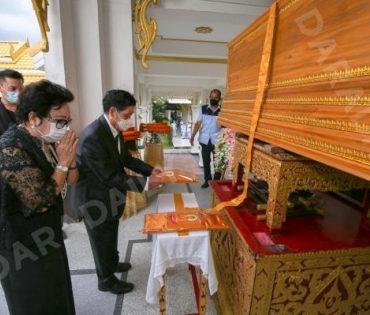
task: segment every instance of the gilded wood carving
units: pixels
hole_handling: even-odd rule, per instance
[[[49,46],[47,34],[50,30],[48,25],[47,16],[47,12],[48,0],[32,0],[33,8],[35,12],[37,18],[41,33],[42,39],[42,46],[41,50],[44,52],[48,52],[49,50]]]
[[[356,189],[365,187],[369,187],[370,183],[366,181],[354,176],[328,166],[290,153],[290,152],[273,154],[263,151],[263,146],[259,145],[255,145],[252,158],[251,172],[259,179],[266,181],[268,184],[268,197],[266,217],[267,224],[271,230],[280,230],[286,217],[287,203],[290,193],[296,190],[308,190],[331,191]],[[233,184],[237,182],[240,165],[246,166],[246,150],[247,140],[239,137],[236,138],[233,177]]]
[[[135,13],[134,17],[135,33],[137,36],[139,43],[139,52],[143,50],[143,54],[141,60],[142,66],[146,69],[149,67],[146,61],[148,52],[156,36],[157,32],[157,26],[156,21],[151,19],[147,20],[146,16],[148,5],[152,2],[153,4],[157,4],[157,0],[135,0]]]

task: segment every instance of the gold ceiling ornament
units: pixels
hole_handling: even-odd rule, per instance
[[[148,5],[152,2],[157,5],[157,0],[135,0],[135,13],[134,17],[135,33],[137,36],[139,43],[139,52],[143,49],[143,53],[141,59],[142,66],[146,69],[149,67],[146,61],[147,54],[156,36],[157,32],[157,24],[153,19],[147,20],[146,15]]]
[[[49,51],[49,45],[47,36],[46,32],[50,32],[50,29],[47,22],[47,12],[48,0],[32,0],[33,8],[35,12],[37,18],[41,33],[42,39],[42,45],[41,49],[44,53]]]
[[[212,28],[205,26],[201,26],[197,27],[193,30],[196,32],[200,34],[208,34],[212,32],[213,30]]]

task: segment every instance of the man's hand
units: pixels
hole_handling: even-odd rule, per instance
[[[155,175],[151,175],[149,178],[149,188],[152,189],[160,188],[164,185],[163,178],[162,176]]]
[[[157,176],[160,174],[164,172],[164,171],[162,168],[158,167],[154,167],[154,168],[150,177],[149,178],[149,188],[152,189],[160,188],[162,187],[164,183],[163,180],[163,176]]]
[[[164,172],[164,170],[162,168],[158,167],[154,167],[153,171],[152,169],[152,174],[150,175],[156,175]]]
[[[192,147],[193,145],[194,147],[194,138],[192,135],[189,141]]]

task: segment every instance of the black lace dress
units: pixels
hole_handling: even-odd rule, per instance
[[[63,204],[61,196],[55,196],[56,182],[51,178],[54,169],[42,149],[42,144],[40,140],[31,136],[25,128],[13,125],[0,137],[0,278],[7,302],[10,314],[23,315],[67,315],[75,313],[70,274],[67,257],[62,235],[61,217],[63,213]]]

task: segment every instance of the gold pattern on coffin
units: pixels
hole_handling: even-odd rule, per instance
[[[302,97],[296,98],[270,98],[265,100],[265,104],[282,105],[286,106],[289,105],[316,105],[316,106],[320,105],[331,106],[329,105],[338,106],[366,106],[366,107],[370,105],[370,96],[351,96],[349,97],[316,97],[306,98]],[[246,101],[251,101],[250,99]],[[243,103],[243,100],[240,101]]]
[[[306,98],[302,97],[296,98],[269,98],[265,100],[265,104],[270,105],[282,105],[286,106],[305,105],[313,105],[317,106],[321,105],[330,106],[362,106],[366,107],[370,106],[370,96],[351,96],[349,97],[316,97]],[[239,99],[237,100],[224,100],[222,104],[254,104],[256,99]]]
[[[365,152],[347,148],[307,138],[295,136],[265,128],[259,128],[258,131],[263,134],[269,135],[277,139],[281,139],[304,146],[310,148],[327,153],[331,155],[342,157],[351,160],[361,163],[361,164],[370,165],[370,154],[365,153]]]
[[[146,69],[149,67],[146,61],[147,54],[154,40],[157,33],[157,25],[155,21],[151,19],[148,21],[146,17],[147,8],[150,3],[157,4],[157,0],[135,0],[135,12],[134,19],[135,33],[137,36],[139,43],[139,52],[143,49],[143,54],[141,58],[142,67]]]
[[[267,25],[267,19],[264,21],[263,21],[259,24],[244,37],[243,38],[242,40],[237,42],[229,47],[229,52],[230,52],[237,47],[243,44],[244,44],[245,40],[251,37],[257,33],[264,27]]]
[[[285,219],[287,208],[287,203],[290,193],[296,190],[308,190],[331,191],[357,189],[365,187],[369,187],[370,183],[364,180],[354,176],[328,166],[296,155],[288,154],[283,155],[266,153],[262,151],[262,147],[258,147],[253,150],[252,158],[251,171],[258,179],[265,180],[268,184],[268,196],[266,216],[266,224],[272,230],[280,230]],[[246,159],[247,139],[236,138],[233,175],[233,185],[236,181],[238,176],[240,165],[246,166]]]
[[[222,315],[241,314],[249,314],[253,289],[254,276],[255,270],[255,264],[253,255],[249,253],[247,245],[237,233],[237,228],[233,227],[227,232],[217,231],[211,233],[211,245],[215,261],[215,265],[218,281],[217,306],[222,309]],[[228,214],[225,212],[226,219],[229,225],[233,226],[233,221],[229,219]],[[218,204],[220,201],[215,200],[213,206]]]
[[[285,80],[284,81],[267,84],[267,88],[272,88],[288,86],[304,84],[311,83],[323,82],[341,80],[358,77],[366,76],[370,76],[370,66],[365,66],[352,69],[346,69],[346,70],[324,73],[297,78]]]
[[[354,132],[364,134],[370,134],[370,124],[363,124],[356,122],[341,121],[329,119],[324,119],[314,118],[302,116],[284,115],[272,114],[262,114],[261,117],[267,119],[294,123],[298,124],[307,125],[324,128],[327,129],[331,129],[349,132]],[[223,113],[226,113],[238,115],[251,118],[252,114],[250,111],[229,109],[223,109]],[[234,125],[238,124],[231,120],[228,120]],[[240,124],[240,126],[245,126],[245,124]],[[220,119],[225,120],[224,117]]]
[[[246,123],[240,122],[233,120],[222,117],[222,119],[220,116],[219,120],[220,122],[224,122],[229,123],[234,126],[238,126],[242,128],[247,129],[249,130],[250,126],[250,124]]]
[[[230,51],[235,48],[244,43],[245,40],[253,36],[261,30],[261,28],[265,27],[267,24],[268,17],[267,15],[265,20],[264,20],[248,33],[242,40],[237,42],[233,45],[229,47]],[[280,15],[291,8],[294,5],[301,0],[291,0],[293,1],[289,1],[285,6],[283,6],[280,10],[278,9],[277,15]]]
[[[255,99],[244,99],[240,100],[223,100],[222,104],[253,104],[255,103]],[[229,111],[231,111],[230,109]]]
[[[35,12],[37,18],[41,33],[42,39],[42,45],[41,49],[44,53],[49,51],[49,44],[47,34],[50,30],[47,19],[47,12],[48,0],[32,0],[33,8]]]
[[[294,78],[286,80],[273,83],[266,83],[266,88],[273,88],[291,86],[311,83],[330,82],[334,82],[338,80],[343,80],[351,78],[366,76],[370,76],[370,66],[365,66],[352,69],[346,69],[348,70],[330,72],[307,76],[305,77]],[[233,89],[229,87],[227,93],[234,93],[241,92],[252,91],[257,89],[257,85],[252,85],[241,88],[237,88]]]
[[[291,1],[290,1],[284,6],[279,10],[278,15],[280,15],[287,11],[288,10],[294,5],[300,1],[301,0],[293,0]]]
[[[311,314],[368,314],[370,310],[370,285],[370,249],[349,249],[345,250],[280,255],[282,256],[266,256],[258,261],[255,287],[253,293],[255,297],[252,301],[251,314],[269,314],[273,315],[288,314],[305,314],[309,308]]]
[[[302,116],[285,115],[269,114],[264,114],[260,116],[263,118],[274,120],[294,123],[298,124],[307,125],[328,129],[332,129],[344,131],[349,132],[357,132],[363,134],[370,134],[370,125],[366,124],[361,124],[357,122],[339,121],[338,120],[326,119],[313,118]]]

